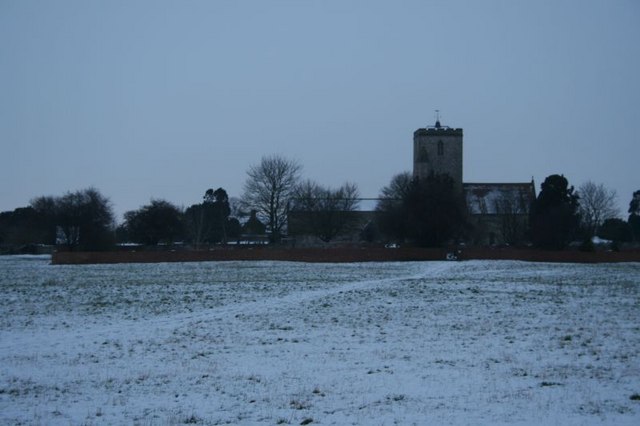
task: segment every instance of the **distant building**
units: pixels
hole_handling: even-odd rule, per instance
[[[413,176],[417,178],[426,178],[430,173],[439,174],[448,174],[454,181],[457,186],[461,189],[463,181],[463,131],[459,128],[450,128],[446,126],[441,126],[439,119],[433,127],[422,128],[418,129],[414,132],[413,143]]]
[[[428,177],[431,173],[449,175],[453,180],[457,190],[462,192],[468,209],[470,226],[468,234],[469,243],[477,245],[513,245],[521,243],[528,239],[527,235],[530,206],[536,196],[534,182],[502,183],[465,183],[463,179],[463,129],[443,126],[438,119],[434,126],[416,129],[413,136],[413,176],[420,179]],[[330,241],[335,244],[353,243],[375,238],[375,211],[356,211],[348,213],[353,217],[348,226]],[[313,213],[291,210],[288,215],[288,233],[296,239],[298,245],[318,245],[321,240],[317,237],[318,225]]]
[[[296,210],[291,210],[288,214],[288,234],[295,238],[295,243],[298,247],[313,246],[337,245],[341,246],[355,244],[367,239],[366,232],[367,226],[375,221],[375,212],[358,210],[345,212],[312,212]]]
[[[463,193],[469,211],[470,221],[473,228],[471,236],[474,244],[516,244],[523,241],[528,224],[529,207],[535,198],[535,189],[534,182],[514,183],[463,183],[463,129],[442,126],[438,119],[434,126],[418,129],[414,132],[413,143],[413,176],[417,178],[426,178],[430,173],[441,174],[448,174]]]
[[[469,214],[470,222],[473,227],[471,237],[473,243],[486,245],[501,244],[508,244],[512,245],[520,243],[527,239],[527,235],[530,205],[535,198],[535,192],[534,181],[526,183],[463,183],[463,190]]]

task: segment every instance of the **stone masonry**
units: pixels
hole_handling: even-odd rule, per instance
[[[441,174],[449,174],[454,181],[459,190],[462,191],[463,176],[463,130],[460,128],[452,128],[445,126],[441,126],[438,120],[434,127],[420,128],[414,132],[414,165],[413,176],[419,178],[426,178],[430,173]]]

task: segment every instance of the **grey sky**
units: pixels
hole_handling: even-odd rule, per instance
[[[563,173],[575,187],[589,179],[616,190],[624,213],[634,190],[640,189],[640,2],[632,0],[600,1],[134,1],[0,1],[0,212],[29,204],[30,198],[94,186],[111,199],[118,215],[160,197],[185,207],[200,201],[207,188],[225,187],[230,196],[240,196],[248,167],[266,154],[282,154],[301,162],[306,177],[334,187],[348,180],[357,184],[363,196],[375,196],[394,174],[412,168],[412,131],[433,123],[435,109],[442,110],[442,124],[464,128],[464,180],[470,182],[536,181],[536,188],[548,174]]]

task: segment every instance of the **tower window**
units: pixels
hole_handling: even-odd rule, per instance
[[[443,143],[442,141],[438,141],[437,148],[437,152],[439,156],[442,156],[444,153],[444,148]]]

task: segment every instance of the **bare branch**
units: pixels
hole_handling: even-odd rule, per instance
[[[579,187],[578,191],[579,197],[579,210],[582,222],[585,229],[590,237],[594,235],[603,222],[607,219],[618,217],[620,213],[616,205],[616,194],[615,190],[608,190],[601,184],[596,184],[591,181],[587,181]]]
[[[276,155],[262,158],[260,164],[251,166],[247,172],[248,178],[245,182],[243,200],[244,204],[255,210],[266,219],[274,241],[278,240],[286,224],[287,205],[291,198],[299,178],[301,167],[297,162]]]

